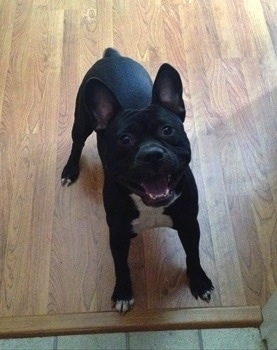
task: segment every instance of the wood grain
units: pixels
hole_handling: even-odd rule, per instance
[[[154,0],[65,1],[43,0],[9,1],[0,0],[0,303],[0,334],[13,336],[103,331],[178,328],[236,325],[252,325],[251,314],[258,325],[259,309],[252,306],[263,306],[277,287],[277,50],[276,1],[272,0],[212,0]],[[166,229],[150,230],[133,240],[129,257],[136,302],[133,313],[122,319],[111,311],[110,298],[114,283],[114,271],[102,198],[103,174],[96,148],[95,134],[87,141],[81,160],[81,174],[77,183],[67,189],[60,186],[60,174],[69,154],[76,92],[84,74],[109,45],[143,64],[154,78],[161,63],[168,62],[177,68],[182,78],[187,115],[184,126],[191,142],[193,157],[191,164],[198,184],[200,209],[199,220],[202,233],[200,245],[202,264],[216,287],[211,302],[207,309],[191,296],[187,284],[185,256],[176,232]],[[11,329],[14,321],[19,326]],[[199,318],[203,310],[203,323]]]

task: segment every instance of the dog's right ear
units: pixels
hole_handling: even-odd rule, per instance
[[[111,90],[100,80],[96,78],[90,78],[86,83],[84,91],[85,105],[90,115],[95,119],[96,123],[95,131],[107,129],[106,128],[110,121],[122,108],[120,104],[115,96]]]

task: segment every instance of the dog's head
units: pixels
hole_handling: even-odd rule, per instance
[[[176,196],[176,190],[185,170],[191,160],[191,153],[189,141],[183,127],[185,116],[185,108],[182,96],[183,91],[180,77],[177,71],[168,64],[163,64],[159,70],[153,86],[151,105],[142,110],[123,109],[114,94],[99,80],[93,78],[88,81],[85,88],[85,99],[87,108],[97,123],[96,130],[98,134],[99,150],[106,173],[124,186],[131,192],[140,196],[145,204],[151,206],[165,206],[170,204]]]

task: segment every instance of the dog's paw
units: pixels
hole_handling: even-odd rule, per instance
[[[72,180],[69,178],[65,177],[61,179],[61,185],[64,186],[68,187],[72,184]]]
[[[211,298],[211,293],[214,288],[213,285],[210,290],[206,290],[204,293],[199,295],[200,299],[202,299],[202,300],[207,302],[208,303],[210,302]]]
[[[71,164],[67,164],[64,168],[61,177],[61,185],[64,186],[69,186],[74,182],[76,181],[79,175],[80,169],[79,171],[79,166],[74,166]]]
[[[206,275],[204,271],[202,270],[200,274],[196,274],[193,276],[189,276],[189,285],[192,295],[196,298],[194,299],[198,299],[198,297],[204,301],[209,302],[211,298],[211,293],[214,288],[214,287],[211,281]]]
[[[111,300],[112,302],[112,308],[113,308],[121,314],[125,314],[127,312],[131,310],[134,304],[134,299],[132,290],[131,281],[125,280],[123,284],[116,283],[116,285],[113,292]]]
[[[112,301],[112,308],[113,308],[121,314],[125,314],[127,312],[131,310],[134,304],[134,298],[133,298],[129,300],[120,300]]]

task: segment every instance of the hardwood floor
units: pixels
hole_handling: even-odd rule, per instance
[[[185,125],[192,146],[193,158],[191,165],[198,184],[200,200],[201,252],[202,264],[216,287],[209,305],[193,299],[187,287],[185,256],[175,231],[164,229],[149,231],[133,240],[130,255],[130,260],[136,303],[133,312],[149,312],[174,308],[227,307],[263,305],[277,288],[277,6],[276,0],[151,0],[107,0],[103,1],[73,0],[0,0],[0,230],[0,323],[5,321],[5,317],[39,315],[43,316],[90,312],[99,314],[111,310],[110,298],[114,283],[114,270],[108,242],[108,233],[102,201],[102,187],[103,175],[93,136],[88,140],[81,159],[82,170],[79,180],[68,189],[60,186],[60,174],[69,154],[71,145],[71,130],[77,89],[85,72],[100,57],[106,47],[115,47],[123,54],[138,60],[147,68],[153,78],[162,62],[168,62],[177,68],[182,77],[187,114]]]

